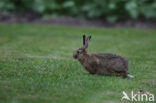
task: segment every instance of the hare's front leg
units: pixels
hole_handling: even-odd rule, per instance
[[[95,75],[93,74],[97,74],[97,72],[96,68],[91,68],[89,72],[89,73]]]
[[[97,73],[94,72],[88,72],[93,75]]]

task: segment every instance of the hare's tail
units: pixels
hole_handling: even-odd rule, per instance
[[[129,78],[134,78],[134,76],[128,73],[127,76]]]

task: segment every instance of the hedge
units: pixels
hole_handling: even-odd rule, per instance
[[[96,19],[105,19],[112,22],[117,20],[136,19],[142,18],[149,19],[155,19],[156,17],[156,0],[0,0],[0,12],[4,14],[8,14],[14,12],[26,12],[30,10],[39,13],[45,17],[51,17],[66,16],[70,16],[79,18]]]

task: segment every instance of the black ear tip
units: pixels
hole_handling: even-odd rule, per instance
[[[91,35],[90,34],[89,39],[91,39]]]

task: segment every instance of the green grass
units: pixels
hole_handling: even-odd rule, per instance
[[[136,92],[140,90],[152,92],[154,94],[156,94],[156,30],[146,30],[140,29],[120,28],[113,29],[103,28],[95,28],[73,27],[56,26],[46,25],[38,26],[40,25],[28,25],[24,24],[12,25],[7,25],[1,24],[0,27],[0,103],[34,103],[32,102],[41,103],[119,103],[122,96],[122,91],[131,92],[132,90]],[[91,75],[88,74],[77,61],[72,58],[74,50],[82,46],[82,35],[85,34],[92,34],[92,39],[89,48],[89,52],[104,53],[113,53],[121,55],[125,57],[129,60],[130,64],[130,68],[129,72],[136,77],[133,79],[124,79],[117,77],[111,77]]]

